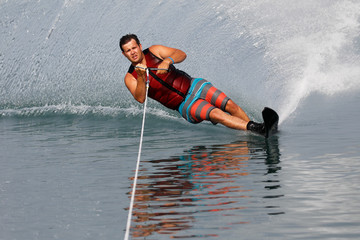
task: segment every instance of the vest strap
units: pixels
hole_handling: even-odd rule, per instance
[[[151,71],[149,71],[149,74],[156,80],[161,84],[169,89],[174,92],[176,92],[176,93],[184,98],[185,98],[185,94],[176,89],[170,85],[160,78],[154,73]]]

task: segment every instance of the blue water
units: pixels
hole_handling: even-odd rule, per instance
[[[0,239],[123,239],[125,229],[138,150],[143,107],[133,100],[122,81],[129,64],[118,48],[118,38],[129,32],[137,34],[145,48],[156,43],[183,49],[189,57],[177,66],[193,76],[206,78],[240,104],[253,120],[261,121],[261,109],[267,105],[278,111],[280,116],[280,132],[269,140],[250,134],[207,123],[193,125],[186,122],[177,114],[150,100],[147,109],[142,155],[131,228],[131,239],[359,239],[360,235],[360,128],[358,124],[360,117],[360,4],[356,1],[341,0],[308,2],[288,1],[193,1],[79,1],[0,1]]]

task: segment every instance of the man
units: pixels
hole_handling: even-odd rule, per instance
[[[262,135],[266,134],[264,124],[256,123],[250,120],[246,113],[234,102],[222,92],[214,87],[211,83],[201,78],[192,78],[184,72],[175,68],[174,64],[180,63],[185,60],[186,54],[181,50],[161,45],[154,45],[144,50],[137,36],[133,34],[124,35],[120,40],[120,47],[124,56],[131,62],[130,67],[124,78],[125,84],[132,95],[138,102],[143,103],[146,97],[146,68],[157,68],[166,70],[149,71],[150,77],[150,84],[148,92],[149,97],[158,101],[168,108],[176,110],[190,123],[198,123],[204,120],[210,121],[214,124],[220,123],[229,128],[241,130],[248,130]]]

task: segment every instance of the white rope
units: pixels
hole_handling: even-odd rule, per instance
[[[146,68],[147,79],[146,86],[146,91],[144,107],[143,112],[142,126],[140,139],[139,150],[138,155],[137,162],[134,179],[130,204],[127,222],[126,230],[124,239],[127,240],[128,240],[130,231],[132,214],[136,187],[138,175],[142,147],[143,137],[144,128],[145,120],[145,116],[147,103],[147,99],[149,84],[149,70],[150,69]]]

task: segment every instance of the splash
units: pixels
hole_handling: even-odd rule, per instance
[[[71,6],[71,5],[74,1],[69,0],[65,0],[59,12],[55,18],[52,24],[50,30],[49,28],[48,34],[46,38],[46,40],[48,40],[53,32],[56,28],[57,23],[61,20],[61,17],[64,13],[65,9]]]
[[[64,116],[81,116],[107,118],[120,118],[124,119],[131,118],[129,119],[138,118],[142,118],[143,110],[140,105],[133,105],[125,108],[123,107],[96,106],[80,105],[74,105],[71,103],[66,103],[58,105],[50,105],[29,107],[25,107],[17,109],[16,108],[6,109],[0,110],[0,117],[15,117],[19,118],[26,117],[39,117]],[[183,120],[179,117],[177,117],[163,110],[158,108],[151,107],[146,110],[148,117],[154,117],[160,119]]]
[[[238,5],[233,5],[226,11],[230,16],[246,25],[245,32],[255,39],[254,45],[264,48],[264,58],[270,67],[265,86],[273,96],[279,96],[274,103],[280,111],[281,121],[289,117],[298,107],[302,100],[314,92],[329,95],[360,89],[360,43],[360,22],[360,3],[356,1],[319,1],[311,2],[289,1],[263,2],[243,1]],[[265,96],[270,100],[269,94]],[[242,35],[245,31],[239,31]]]
[[[49,2],[43,1],[0,1],[0,13],[2,17],[0,28],[2,39],[0,43],[0,110],[5,111],[42,108],[67,105],[95,107],[104,106],[115,109],[131,109],[131,97],[123,83],[123,77],[129,64],[122,56],[118,48],[118,38],[124,34],[131,32],[137,33],[141,39],[144,47],[154,44],[162,44],[183,49],[188,55],[188,59],[177,66],[195,77],[205,77],[239,103],[255,117],[265,105],[278,110],[281,123],[291,116],[306,97],[315,92],[328,95],[334,95],[360,90],[360,38],[359,34],[360,5],[358,1],[345,0],[295,1],[282,0],[276,1],[225,0],[220,3],[214,0],[191,3],[184,1],[148,1],[142,0],[135,6],[131,3],[120,3],[86,0]],[[144,14],[140,17],[134,18],[140,11]]]

